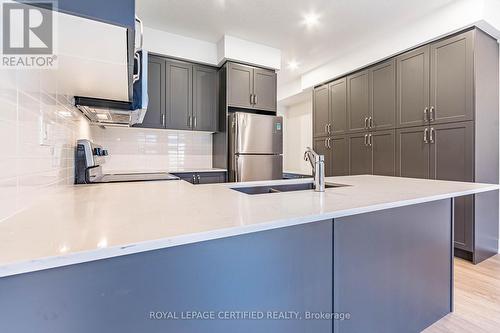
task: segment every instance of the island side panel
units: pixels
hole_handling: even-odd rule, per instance
[[[331,320],[195,320],[150,320],[149,315],[151,311],[175,312],[180,317],[182,311],[295,311],[312,311],[332,313],[332,220],[318,222],[208,241],[35,272],[0,278],[0,332],[68,333],[109,332],[176,332],[180,333],[203,332],[287,332],[332,332]]]
[[[418,332],[430,325],[452,311],[453,265],[453,210],[452,199],[431,202],[334,219],[334,311],[351,313],[350,320],[334,321],[334,332],[340,333],[351,332],[391,333]]]
[[[499,236],[499,191],[490,191],[488,192],[480,193],[475,195],[475,204],[474,208],[475,220],[474,243],[475,249],[472,260],[475,265],[497,254],[498,252]]]

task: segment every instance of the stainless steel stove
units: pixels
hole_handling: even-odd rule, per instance
[[[169,180],[178,180],[179,178],[166,172],[136,173],[124,173],[104,174],[102,170],[102,166],[105,162],[106,156],[109,155],[108,151],[101,146],[95,144],[89,140],[85,139],[77,140],[75,168],[75,184],[107,183],[116,182],[152,181]]]

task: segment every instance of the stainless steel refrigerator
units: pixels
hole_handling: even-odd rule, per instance
[[[229,180],[235,182],[282,179],[283,173],[283,117],[256,114],[241,112],[230,113],[228,122],[229,132]]]

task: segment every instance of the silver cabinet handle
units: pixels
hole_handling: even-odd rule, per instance
[[[367,129],[368,127],[368,117],[365,117],[364,124],[365,125],[364,128]]]
[[[330,124],[325,124],[325,133],[328,133],[329,135],[329,130],[328,125]]]
[[[328,138],[325,138],[324,144],[326,149],[327,147],[328,149]]]
[[[193,120],[193,118],[190,114],[188,117],[188,124],[187,124],[189,128],[192,128]]]
[[[372,146],[372,134],[369,134],[368,137],[368,145],[371,146]]]
[[[142,20],[137,16],[135,16],[135,20],[139,25],[140,40],[139,45],[138,47],[135,47],[135,51],[138,51],[142,50],[143,46],[144,36],[144,28]]]
[[[197,118],[198,117],[194,116],[194,121],[193,128],[196,128],[197,126]]]
[[[331,122],[329,125],[329,133],[331,134],[333,126]]]
[[[200,175],[197,175],[197,183],[200,184],[200,179],[201,179]]]
[[[331,138],[328,138],[328,148],[331,149]]]
[[[373,128],[373,118],[371,115],[369,118],[369,127],[370,129]]]
[[[424,130],[424,134],[423,139],[424,143],[427,143],[425,144],[429,143],[427,138],[428,136],[428,128],[425,128]]]
[[[424,118],[424,122],[427,122],[429,118],[428,117],[428,107],[425,107],[423,112]]]
[[[430,131],[429,138],[430,143],[434,143],[434,128],[431,127]]]
[[[365,146],[368,146],[368,134],[365,134],[364,137],[364,142]]]
[[[435,116],[434,112],[435,114],[435,107],[433,106],[431,106],[429,112],[429,121],[432,122],[434,121]]]
[[[141,62],[139,54],[137,50],[134,54],[134,63],[135,63],[138,65],[133,67],[135,67],[137,72],[134,72],[133,75],[133,83],[135,83],[138,81],[139,81],[141,74]]]
[[[164,112],[162,115],[162,126],[165,127],[166,125],[166,116]]]
[[[194,173],[192,177],[193,179],[193,184],[196,184],[196,179]]]
[[[255,106],[258,102],[257,95],[254,94],[254,104]]]

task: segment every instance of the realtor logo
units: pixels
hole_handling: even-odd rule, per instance
[[[54,30],[54,22],[53,11],[55,7],[53,1],[45,1],[3,2],[2,5],[2,66],[13,67],[23,66],[24,67],[53,67],[56,58],[53,54]]]

